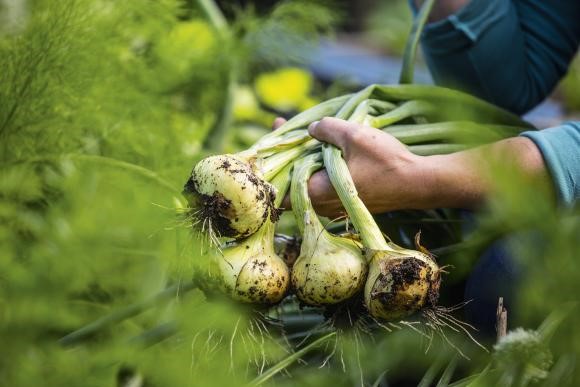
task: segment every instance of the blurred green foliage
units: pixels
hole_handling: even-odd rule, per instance
[[[566,77],[562,81],[559,90],[562,94],[562,101],[565,107],[569,110],[576,113],[576,116],[580,110],[580,95],[577,90],[580,90],[580,56],[577,56],[569,68]]]
[[[276,385],[358,385],[415,384],[429,369],[437,380],[446,366],[452,381],[483,371],[492,358],[459,333],[445,331],[452,345],[436,335],[428,352],[429,336],[399,323],[390,334],[377,327],[341,331],[300,356],[309,364],[293,360],[283,367],[281,361],[329,330],[325,325],[311,332],[322,320],[319,311],[299,309],[292,301],[260,314],[227,302],[208,300],[200,290],[187,291],[201,247],[190,231],[187,222],[174,213],[182,206],[180,188],[195,160],[204,155],[202,143],[220,116],[228,88],[227,75],[234,63],[239,74],[238,112],[233,114],[238,130],[227,135],[230,149],[253,140],[253,130],[261,134],[272,115],[266,108],[285,110],[259,92],[254,81],[267,69],[299,63],[302,53],[282,49],[332,30],[335,14],[321,2],[284,2],[263,15],[252,8],[230,8],[232,36],[225,40],[205,17],[195,1],[30,0],[9,2],[13,7],[0,10],[0,130],[0,385],[13,386],[113,386],[141,380],[152,386],[242,385],[271,368]],[[580,228],[578,213],[555,208],[550,191],[497,167],[498,195],[481,218],[475,243],[439,258],[442,264],[455,263],[459,270],[450,273],[450,283],[466,273],[484,243],[517,230],[534,230],[538,243],[514,242],[513,248],[530,269],[522,292],[522,324],[531,330],[566,301],[577,301],[578,250],[575,244]],[[572,384],[580,341],[577,330],[580,314],[575,308],[550,340],[554,365],[545,380],[555,385]],[[119,316],[119,310],[128,314],[113,325],[104,325],[74,344],[64,345],[60,338],[105,316]],[[131,307],[170,287],[170,296],[129,314]],[[308,83],[290,109],[299,111],[313,94]],[[457,360],[452,344],[474,360]],[[408,31],[401,20],[392,20],[394,30]],[[486,374],[494,383],[505,374]],[[239,108],[248,97],[251,112]]]
[[[412,14],[407,0],[390,0],[392,1],[378,2],[372,12],[369,12],[366,21],[365,33],[374,44],[385,49],[390,54],[398,56],[402,56],[410,29],[412,18]]]

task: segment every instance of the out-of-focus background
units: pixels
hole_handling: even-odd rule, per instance
[[[545,194],[527,189],[524,181],[506,171],[498,171],[499,197],[469,225],[481,243],[467,246],[449,236],[463,227],[460,223],[442,231],[433,225],[408,224],[409,232],[422,229],[426,246],[437,249],[441,265],[452,265],[444,281],[442,300],[450,305],[461,300],[465,279],[477,260],[483,245],[512,232],[526,230],[534,235],[514,242],[512,248],[527,268],[519,296],[518,316],[509,319],[511,330],[521,326],[528,330],[513,338],[519,352],[493,351],[493,342],[480,339],[491,355],[473,343],[465,333],[448,330],[432,337],[419,326],[341,332],[337,339],[304,353],[298,352],[321,335],[322,315],[292,308],[271,310],[267,317],[284,323],[268,333],[234,305],[207,300],[200,290],[191,290],[178,297],[163,290],[189,282],[202,247],[185,220],[177,214],[184,204],[180,191],[194,163],[210,153],[240,151],[269,130],[275,116],[289,117],[326,99],[374,83],[397,83],[400,60],[412,18],[406,1],[214,1],[202,0],[113,1],[109,0],[0,0],[0,386],[183,386],[244,385],[260,375],[271,385],[349,385],[400,386],[471,381],[480,384],[489,371],[514,376],[505,384],[551,383],[558,386],[578,376],[579,312],[574,307],[578,292],[578,213],[556,209]],[[576,60],[553,96],[528,118],[543,127],[580,115],[580,60]],[[66,334],[96,322],[100,328],[71,346],[61,340]],[[550,341],[534,330],[541,325],[556,327]],[[418,63],[416,82],[430,83],[427,69]]]

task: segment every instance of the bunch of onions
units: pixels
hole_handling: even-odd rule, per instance
[[[293,210],[297,224],[303,236],[300,254],[294,264],[291,277],[293,288],[298,298],[307,305],[317,306],[335,304],[348,300],[362,289],[366,278],[367,266],[363,256],[360,245],[352,239],[333,235],[326,231],[316,214],[309,199],[307,184],[311,174],[322,167],[320,153],[306,156],[295,163],[292,180],[291,195]]]
[[[214,242],[219,242],[215,236],[234,238],[237,242],[229,244],[217,266],[224,292],[236,300],[255,303],[276,303],[285,294],[288,284],[288,268],[278,259],[271,259],[269,275],[280,280],[266,285],[249,272],[248,262],[258,262],[257,256],[276,257],[271,242],[282,196],[274,186],[273,178],[286,174],[296,162],[293,197],[299,227],[304,234],[304,243],[299,260],[295,263],[293,281],[298,297],[308,305],[324,305],[344,301],[357,292],[364,277],[364,262],[358,258],[358,248],[353,241],[340,238],[326,232],[318,220],[307,197],[306,181],[315,169],[320,167],[314,156],[307,156],[305,161],[296,161],[308,154],[322,154],[325,168],[363,242],[368,270],[364,292],[366,306],[373,316],[382,319],[398,319],[437,301],[441,270],[429,254],[400,247],[385,239],[368,211],[358,197],[347,167],[338,150],[310,137],[306,128],[309,124],[326,116],[332,116],[378,127],[400,139],[414,153],[424,155],[448,153],[474,145],[464,139],[476,135],[479,143],[495,140],[516,134],[530,125],[510,113],[460,92],[432,86],[404,85],[372,85],[355,94],[338,97],[322,103],[292,118],[275,131],[268,133],[247,150],[236,154],[211,156],[200,161],[194,168],[184,190],[193,210],[194,220],[203,230],[215,233]],[[469,121],[471,117],[484,117],[484,122],[477,124]],[[340,255],[343,266],[333,265]],[[418,125],[411,122],[425,122]],[[338,279],[330,280],[336,274]]]
[[[271,305],[277,303],[284,298],[288,290],[290,281],[290,273],[287,265],[275,252],[274,245],[275,217],[269,216],[255,233],[244,239],[226,244],[222,249],[213,249],[210,255],[210,271],[219,289],[233,300],[246,303]],[[273,203],[274,209],[278,207],[288,188],[290,181],[290,172],[291,166],[287,166],[274,177],[271,185],[277,195]]]
[[[411,84],[415,54],[420,34],[435,0],[426,0],[415,21],[405,52],[399,85],[371,85],[354,94],[341,96],[322,103],[293,117],[276,130],[265,135],[247,150],[236,154],[211,156],[202,160],[194,167],[184,192],[189,201],[194,222],[218,244],[220,237],[234,238],[214,260],[223,293],[242,302],[270,304],[280,301],[288,289],[289,268],[274,252],[274,229],[279,206],[287,186],[291,167],[296,162],[293,182],[292,197],[297,223],[304,236],[299,258],[294,262],[292,280],[299,298],[306,304],[323,305],[341,302],[353,296],[364,285],[364,300],[369,313],[376,318],[389,320],[402,318],[437,302],[442,272],[430,254],[416,243],[418,250],[405,249],[385,238],[368,210],[360,199],[340,150],[328,144],[322,144],[308,135],[307,125],[329,115],[385,130],[407,145],[410,151],[422,155],[450,153],[477,144],[511,136],[531,127],[527,122],[500,108],[461,92],[436,86]],[[307,192],[307,179],[320,165],[318,158],[320,154],[335,190],[359,234],[365,251],[363,260],[356,242],[328,234],[313,211]],[[480,123],[471,122],[475,117]]]

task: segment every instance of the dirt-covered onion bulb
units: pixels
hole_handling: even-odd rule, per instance
[[[259,229],[270,215],[273,205],[275,194],[271,185],[263,179],[249,161],[236,155],[226,154],[211,156],[203,159],[196,164],[184,189],[184,193],[193,209],[194,221],[202,227],[210,229],[218,236],[222,237],[241,238],[251,235]]]
[[[293,267],[292,274],[292,284],[298,298],[307,305],[317,306],[335,304],[349,299],[362,289],[366,276],[367,266],[360,249],[355,241],[333,235],[325,231],[318,232],[307,224],[305,228],[305,232],[300,255]],[[304,215],[309,218],[309,212]]]
[[[369,260],[369,272],[364,292],[365,304],[370,313],[373,317],[385,320],[394,320],[403,318],[412,314],[425,307],[436,305],[438,298],[441,279],[441,270],[433,259],[428,254],[415,250],[404,249],[390,242],[388,250],[367,250],[366,254]]]
[[[370,212],[360,198],[346,162],[342,157],[340,149],[325,143],[322,148],[323,160],[331,182],[357,231],[362,241],[369,266],[369,271],[364,291],[365,304],[371,315],[378,319],[391,320],[403,318],[412,314],[427,306],[433,305],[437,302],[441,278],[441,270],[430,256],[422,251],[404,249],[391,242],[386,240]],[[355,95],[347,106],[355,106],[360,103],[359,98]],[[344,112],[336,114],[341,118],[350,113],[343,107]],[[424,250],[419,246],[416,240],[417,249]]]
[[[224,248],[221,252],[216,252],[213,258],[215,273],[218,277],[218,285],[221,291],[234,300],[246,303],[263,304],[274,304],[278,302],[286,295],[289,285],[290,274],[286,263],[275,253],[273,243],[273,233],[268,229],[273,228],[273,224],[268,220],[259,231],[246,239],[235,243],[231,246]]]

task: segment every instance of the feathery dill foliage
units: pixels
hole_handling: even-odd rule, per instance
[[[144,300],[171,285],[189,282],[192,275],[191,261],[200,253],[199,243],[175,215],[175,205],[179,205],[182,180],[198,156],[205,136],[221,114],[232,56],[236,56],[241,69],[260,45],[244,43],[245,32],[236,30],[230,39],[221,38],[196,5],[174,0],[145,1],[81,0],[25,0],[11,2],[19,11],[16,19],[13,9],[0,6],[0,34],[0,343],[0,385],[26,386],[33,385],[114,385],[119,374],[127,376],[134,369],[153,385],[184,385],[194,379],[199,385],[239,383],[240,374],[252,379],[265,360],[281,357],[281,346],[257,345],[262,340],[258,325],[239,333],[247,325],[244,313],[232,312],[231,307],[206,302],[197,290],[178,298],[176,292],[157,306],[98,331],[76,346],[65,346],[58,342],[63,336],[103,316]],[[144,351],[144,347],[167,337],[171,338]],[[268,22],[265,15],[254,28]],[[227,345],[234,332],[238,339]]]

